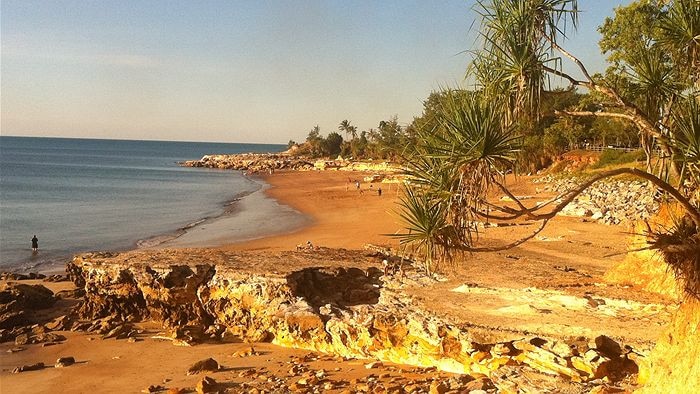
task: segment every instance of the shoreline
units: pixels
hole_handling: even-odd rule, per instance
[[[218,248],[232,243],[245,242],[251,240],[270,237],[281,234],[295,231],[309,224],[310,220],[305,214],[269,196],[266,192],[272,186],[260,177],[246,177],[260,186],[252,192],[239,194],[227,203],[223,213],[217,216],[202,219],[194,225],[179,229],[180,234],[157,244],[137,248],[138,250],[176,248]],[[272,225],[272,219],[282,220],[278,226]],[[256,224],[265,223],[262,227]]]

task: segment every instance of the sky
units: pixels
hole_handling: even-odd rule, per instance
[[[341,120],[348,119],[362,131],[377,126],[380,121],[395,116],[405,125],[422,112],[422,102],[430,92],[442,87],[463,85],[470,50],[475,48],[479,20],[472,8],[475,1],[414,1],[410,0],[298,1],[158,1],[102,0],[60,1],[2,0],[0,7],[0,135],[265,143],[285,143],[290,140],[303,141],[313,125],[319,125],[323,135],[336,130]],[[564,46],[584,61],[592,72],[605,70],[604,59],[598,48],[597,28],[613,11],[613,7],[630,1],[579,0],[580,27]]]

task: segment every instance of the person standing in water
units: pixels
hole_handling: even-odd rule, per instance
[[[38,239],[36,235],[35,234],[31,240],[32,244],[32,250],[35,252],[39,251],[38,250]]]

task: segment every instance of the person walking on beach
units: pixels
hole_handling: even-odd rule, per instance
[[[38,251],[38,239],[36,235],[35,234],[31,240],[32,245],[32,249],[35,253],[36,252]]]
[[[382,190],[380,185],[377,190],[378,195],[380,198],[382,194]]]

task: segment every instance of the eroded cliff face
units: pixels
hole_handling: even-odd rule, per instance
[[[639,383],[643,385],[641,393],[684,393],[697,392],[700,388],[700,300],[684,293],[682,284],[675,276],[661,253],[648,249],[647,237],[643,235],[646,230],[646,224],[638,223],[635,229],[635,235],[631,237],[629,249],[632,250],[622,262],[605,273],[605,280],[612,283],[636,285],[647,291],[661,294],[680,303],[679,307],[670,324],[660,336],[654,348],[639,366]],[[673,215],[679,215],[673,207],[663,206],[654,219],[660,226],[673,224]]]
[[[570,343],[544,338],[531,337],[520,340],[489,344],[473,342],[468,330],[421,310],[376,268],[352,260],[345,266],[319,267],[308,261],[286,265],[294,268],[267,269],[262,276],[259,268],[248,270],[244,257],[219,253],[214,259],[208,251],[189,250],[130,253],[121,255],[87,254],[76,257],[69,267],[76,284],[85,289],[85,300],[77,311],[81,319],[110,318],[127,322],[152,319],[171,329],[177,338],[190,342],[235,338],[250,341],[267,341],[284,346],[314,350],[343,356],[370,358],[492,378],[497,387],[512,390],[516,378],[503,379],[504,371],[514,368],[532,368],[542,373],[563,377],[566,381],[583,382],[604,377],[614,381],[637,372],[635,354],[606,337],[599,337],[592,346],[584,339]],[[294,259],[297,255],[290,252],[274,259]]]
[[[641,392],[646,393],[693,393],[700,389],[700,301],[693,298],[687,298],[681,305],[671,324],[661,336],[646,362],[640,368],[639,380],[644,386]]]
[[[635,235],[630,238],[630,251],[623,261],[610,269],[604,276],[605,282],[626,285],[633,285],[650,292],[661,294],[673,300],[679,300],[683,295],[683,290],[665,262],[661,254],[655,251],[644,249],[648,247],[646,236],[640,235]],[[635,233],[642,234],[645,229],[640,226],[636,226]]]

